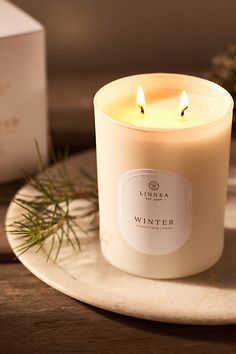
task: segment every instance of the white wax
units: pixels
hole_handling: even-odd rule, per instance
[[[145,113],[141,114],[139,109],[136,105],[135,96],[120,98],[107,105],[104,110],[106,114],[116,120],[133,126],[150,128],[169,129],[181,129],[208,124],[216,120],[216,119],[224,114],[224,106],[218,102],[215,98],[187,92],[189,100],[188,109],[184,111],[184,116],[181,117],[180,99],[181,91],[179,90],[160,90],[162,91],[146,92],[146,98]]]

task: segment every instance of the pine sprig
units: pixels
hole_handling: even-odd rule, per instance
[[[88,184],[80,186],[73,183],[70,179],[62,156],[58,156],[52,148],[52,162],[57,163],[57,167],[52,170],[46,168],[41,156],[38,145],[36,143],[40,173],[36,176],[27,177],[26,180],[33,188],[36,193],[32,196],[19,194],[13,201],[22,209],[21,218],[9,225],[8,231],[22,242],[15,249],[18,257],[33,247],[37,246],[36,253],[42,248],[47,239],[50,244],[49,251],[47,256],[47,260],[54,254],[53,259],[56,261],[63,243],[66,242],[75,250],[80,250],[80,241],[78,236],[78,231],[82,232],[85,234],[95,229],[91,228],[85,229],[81,222],[84,218],[98,213],[98,193],[96,180],[86,171],[81,171],[81,174],[85,176]],[[84,204],[73,209],[71,206],[74,200],[82,200],[87,202]]]

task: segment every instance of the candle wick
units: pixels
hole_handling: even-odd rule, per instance
[[[184,115],[185,110],[189,109],[188,108],[188,106],[187,106],[184,108],[183,109],[181,112],[181,117],[185,116]]]
[[[144,111],[144,107],[141,105],[137,106],[140,108],[140,113],[142,114],[146,113]]]

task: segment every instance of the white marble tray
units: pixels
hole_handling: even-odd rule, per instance
[[[225,234],[226,238],[224,254],[220,261],[208,271],[192,277],[176,280],[150,280],[130,275],[118,270],[107,263],[101,255],[99,247],[98,236],[94,234],[89,237],[81,235],[82,251],[75,253],[69,246],[63,245],[58,261],[54,263],[51,259],[46,263],[47,244],[37,255],[33,249],[20,256],[20,261],[37,277],[49,285],[67,295],[86,303],[111,311],[131,316],[150,320],[184,324],[201,324],[208,325],[231,324],[236,323],[236,259],[235,255],[236,249],[236,168],[232,165],[229,183],[229,195],[227,205],[225,225]],[[95,155],[94,150],[74,156],[67,161],[67,167],[73,180],[78,177],[79,171],[79,166],[86,166],[90,173],[95,173]],[[19,216],[20,208],[12,202],[7,212],[6,225],[8,225]],[[18,245],[18,241],[8,231],[7,238],[13,250]],[[30,186],[26,186],[19,192],[26,194],[32,193]]]

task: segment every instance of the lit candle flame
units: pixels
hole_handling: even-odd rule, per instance
[[[137,91],[137,95],[136,100],[137,107],[140,111],[141,114],[144,114],[145,112],[145,100],[143,88],[140,86],[139,86]]]
[[[188,109],[189,102],[187,93],[185,92],[187,91],[182,91],[180,98],[180,103],[181,117],[185,116],[184,115],[185,110]]]

